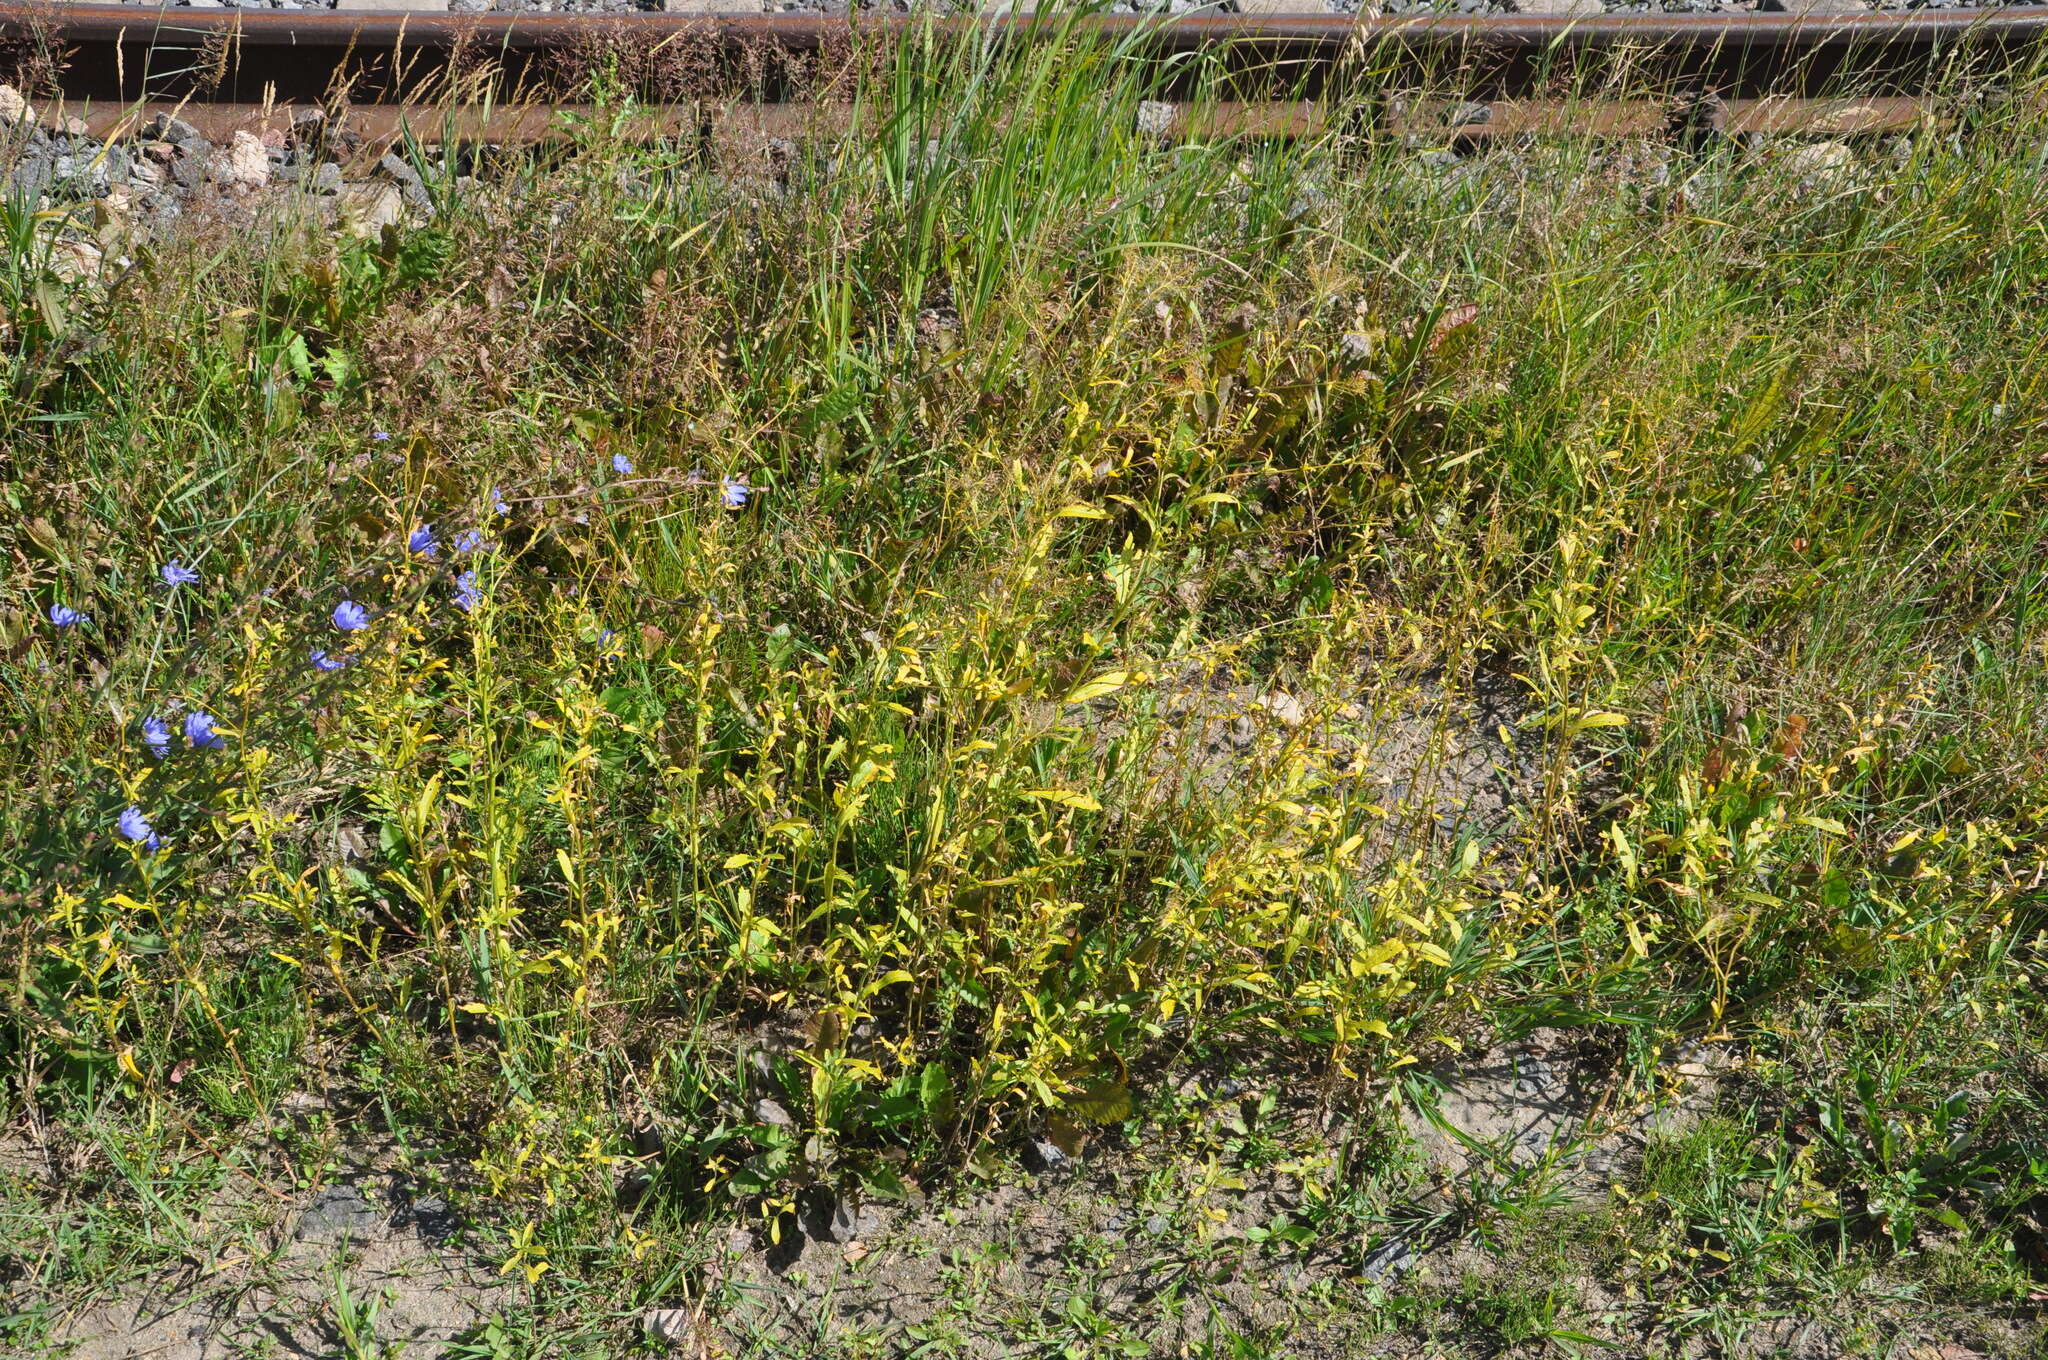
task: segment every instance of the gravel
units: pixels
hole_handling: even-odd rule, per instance
[[[1383,1242],[1368,1252],[1362,1260],[1361,1275],[1371,1283],[1385,1285],[1412,1272],[1419,1266],[1420,1261],[1412,1246],[1405,1238],[1395,1237]]]
[[[1022,1151],[1022,1160],[1026,1168],[1035,1175],[1054,1175],[1063,1174],[1073,1169],[1075,1159],[1050,1138],[1040,1135],[1032,1139]]]
[[[29,104],[12,86],[0,85],[0,191],[41,211],[61,268],[76,276],[124,265],[131,246],[177,222],[194,205],[251,224],[266,207],[294,195],[318,217],[346,232],[369,236],[408,217],[424,220],[434,213],[434,200],[418,168],[394,153],[351,180],[346,165],[360,165],[361,140],[344,128],[330,132],[319,113],[303,114],[289,130],[241,131],[217,145],[184,121],[159,116],[119,141],[107,142],[85,135],[81,125],[67,132],[46,128],[34,121]]]

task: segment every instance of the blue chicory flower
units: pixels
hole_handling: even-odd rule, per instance
[[[374,441],[379,442],[388,442],[392,437],[391,433],[387,431],[379,430],[373,432],[371,436]]]
[[[457,608],[466,613],[472,611],[480,601],[481,598],[477,583],[477,573],[473,570],[467,570],[459,574],[455,582],[456,589],[452,602]]]
[[[432,559],[437,556],[438,546],[431,524],[422,524],[412,531],[408,539],[408,548],[410,552]]]
[[[720,492],[722,504],[727,508],[737,510],[745,507],[752,490],[744,477],[722,479]]]
[[[334,608],[331,614],[331,620],[335,627],[343,631],[356,631],[368,628],[371,618],[366,608],[351,600],[345,599]]]
[[[163,564],[159,571],[160,578],[171,588],[197,584],[200,579],[200,574],[177,559],[171,559]]]
[[[315,669],[325,673],[330,673],[342,669],[348,664],[346,660],[332,657],[323,649],[313,649],[310,654],[310,660]]]
[[[186,738],[194,749],[222,749],[226,743],[215,731],[215,719],[203,711],[196,710],[186,715],[183,726]]]
[[[632,463],[624,453],[615,453],[611,459],[611,467],[616,474],[623,476],[630,476],[634,470]]]
[[[160,716],[151,715],[144,718],[140,724],[140,736],[143,743],[158,760],[167,759],[171,740],[170,728],[165,719]]]
[[[55,627],[62,628],[74,627],[85,621],[87,615],[67,605],[60,603],[52,603],[47,612],[48,619]]]
[[[494,512],[500,516],[509,516],[511,508],[498,487],[493,487],[490,492],[490,498]]]
[[[143,845],[147,849],[153,851],[160,847],[161,841],[148,820],[138,806],[130,805],[117,819],[117,831],[125,840]]]
[[[453,552],[458,556],[466,556],[479,550],[484,546],[484,538],[480,530],[472,528],[463,532],[453,544]]]

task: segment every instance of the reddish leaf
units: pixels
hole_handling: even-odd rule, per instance
[[[1477,304],[1467,303],[1448,309],[1440,316],[1425,346],[1425,352],[1433,352],[1456,331],[1471,324],[1476,320],[1479,310]]]
[[[1801,752],[1809,719],[1802,714],[1788,717],[1774,738],[1774,751],[1788,760],[1796,759]]]

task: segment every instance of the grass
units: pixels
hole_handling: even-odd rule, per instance
[[[1830,167],[1771,143],[1679,152],[1567,142],[1453,158],[1397,142],[1158,142],[1136,119],[1145,77],[1078,37],[1003,63],[974,48],[905,44],[865,75],[843,140],[807,139],[765,173],[710,173],[689,148],[620,145],[591,125],[561,155],[499,164],[472,186],[428,162],[439,211],[374,239],[191,226],[97,284],[52,274],[47,217],[10,203],[1,296],[6,582],[0,589],[0,922],[13,946],[0,1037],[10,1129],[0,1247],[10,1344],[43,1345],[66,1299],[226,1253],[202,1223],[226,1194],[274,1214],[370,1148],[453,1201],[519,1301],[464,1336],[461,1355],[620,1354],[642,1308],[698,1296],[732,1310],[703,1244],[737,1220],[777,1243],[808,1215],[1013,1179],[1018,1158],[1114,1153],[1175,1243],[1161,1293],[1112,1297],[1084,1250],[1057,1304],[999,1324],[1033,1354],[1137,1355],[1168,1314],[1202,1355],[1290,1353],[1299,1338],[1217,1313],[1230,1240],[1277,1264],[1335,1253],[1310,1303],[1481,1354],[1624,1326],[1743,1347],[1769,1318],[1959,1307],[1985,1348],[2039,1346],[2042,1092],[2048,445],[2037,315],[2048,277],[2043,123],[2024,97],[1989,105],[1965,136],[1904,135]],[[1711,1119],[1653,1144],[1599,1210],[1555,1210],[1545,1192],[1430,1217],[1389,1114],[1406,1076],[1542,1027],[1606,1044],[1618,1089],[1641,1091],[1692,1041],[1744,1059]],[[1362,1244],[1423,1221],[1496,1264],[1366,1286]],[[998,1261],[959,1256],[956,1313],[919,1325],[948,1354],[1007,1279]],[[382,1296],[333,1277],[341,1354],[393,1346]],[[884,1354],[820,1315],[809,1343],[769,1330],[733,1345]],[[1238,1194],[1278,1176],[1291,1197],[1249,1237],[1227,1226]],[[1571,1293],[1574,1270],[1610,1291],[1607,1322]],[[214,716],[220,748],[185,740],[191,713]],[[170,722],[162,760],[139,739],[149,715]],[[132,806],[162,845],[116,831]]]

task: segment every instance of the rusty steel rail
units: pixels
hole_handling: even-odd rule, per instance
[[[661,36],[686,33],[768,42],[791,49],[815,48],[853,31],[888,34],[926,28],[1022,35],[1071,23],[1077,30],[1104,36],[1134,36],[1165,50],[1192,50],[1237,40],[1264,46],[1334,48],[1358,45],[1424,50],[1679,45],[1698,50],[1811,52],[1834,47],[1921,49],[1964,41],[1988,43],[2032,42],[2048,35],[2048,6],[1860,14],[1650,14],[1361,17],[1337,14],[1200,14],[1165,17],[1094,15],[1064,21],[1047,12],[980,17],[899,15],[590,13],[402,13],[201,9],[5,0],[0,5],[0,36],[19,36],[44,27],[68,42],[95,44],[231,36],[243,47],[381,47],[403,42],[428,47],[464,42],[505,50],[548,50],[604,33]]]
[[[528,144],[561,139],[570,123],[603,123],[611,135],[638,140],[708,136],[723,142],[751,143],[849,132],[853,119],[847,106],[736,103],[714,108],[693,106],[641,111],[621,119],[586,104],[528,105],[489,109],[402,104],[350,106],[350,129],[379,149],[405,138],[423,144],[463,143]],[[1388,119],[1385,130],[1413,141],[1476,143],[1575,133],[1614,137],[1656,133],[1671,122],[1671,105],[1655,100],[1516,100],[1475,107],[1434,100]],[[1848,137],[1914,129],[1940,115],[1925,99],[1892,96],[1869,99],[1738,99],[1724,102],[1718,129],[1729,135],[1761,134]],[[72,128],[109,141],[134,136],[160,118],[178,118],[210,141],[224,143],[240,130],[259,135],[289,131],[296,109],[278,104],[151,102],[77,110],[58,103],[40,111],[46,126]],[[1263,101],[1174,106],[1159,128],[1161,137],[1179,140],[1233,136],[1297,138],[1334,130],[1329,110],[1311,101]]]
[[[103,135],[141,126],[140,113],[171,110],[203,130],[266,127],[295,108],[344,105],[370,137],[532,142],[560,135],[561,60],[602,43],[681,48],[753,73],[731,87],[652,91],[627,136],[711,135],[732,126],[754,140],[824,126],[802,89],[775,75],[760,79],[760,54],[826,54],[931,31],[1023,43],[1060,33],[1117,44],[1139,61],[1203,50],[1223,53],[1222,100],[1180,105],[1165,122],[1164,135],[1309,135],[1326,129],[1326,112],[1360,87],[1338,72],[1370,72],[1375,89],[1445,77],[1485,111],[1451,124],[1455,106],[1382,101],[1378,130],[1413,138],[1477,141],[1578,130],[1611,136],[1655,129],[1669,120],[1669,106],[1639,97],[1644,88],[1716,97],[1720,130],[1848,135],[1914,126],[1935,115],[1923,93],[1939,77],[2005,69],[2048,46],[2048,8],[1874,14],[1646,15],[1361,18],[1341,15],[1057,16],[1047,12],[996,17],[752,14],[403,13],[178,9],[0,0],[0,51],[41,55],[58,76],[61,99],[43,106],[44,117],[77,121]],[[1161,89],[1170,104],[1185,86]]]

